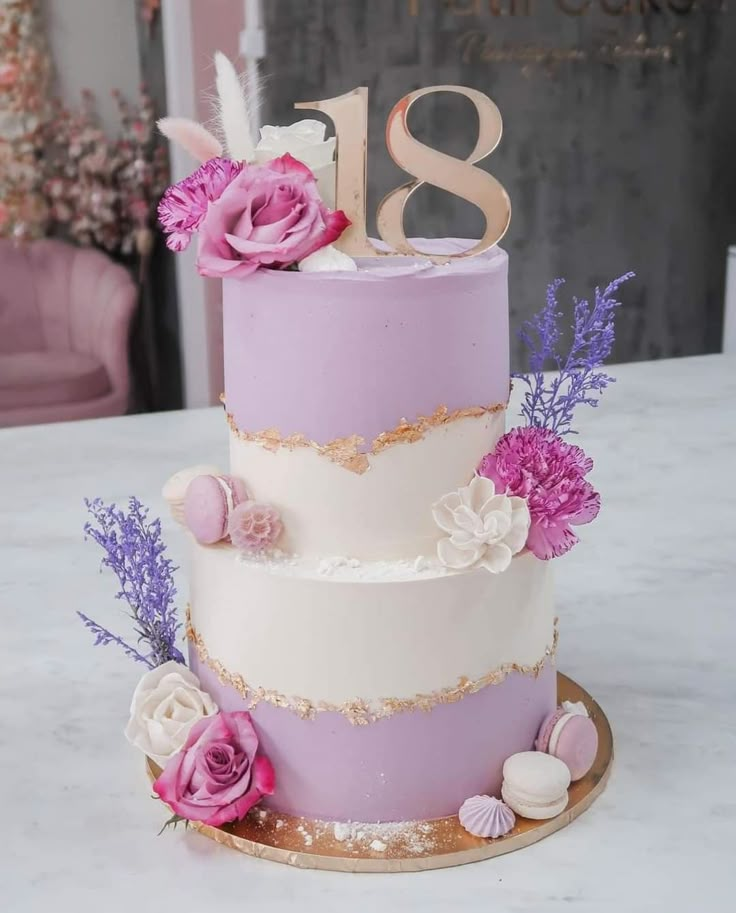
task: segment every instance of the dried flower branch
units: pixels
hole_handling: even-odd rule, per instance
[[[39,163],[44,147],[44,124],[48,114],[50,59],[42,25],[40,8],[36,0],[0,0],[0,235],[21,242],[44,236],[48,215],[42,190]]]
[[[99,124],[95,111],[94,96],[90,91],[83,92],[81,109],[71,112],[57,101],[45,132],[44,189],[48,202],[52,226],[80,244],[100,247],[109,252],[127,257],[136,254],[144,258],[152,248],[157,204],[168,183],[168,165],[165,147],[159,142],[153,101],[143,88],[139,104],[134,107],[118,91],[114,92],[120,119],[119,136],[108,135]]]
[[[518,335],[529,350],[529,374],[513,375],[528,387],[520,413],[529,426],[547,428],[562,436],[576,433],[572,427],[574,412],[578,405],[597,407],[600,395],[615,379],[599,369],[610,355],[615,337],[614,317],[616,309],[622,304],[615,297],[620,286],[635,275],[630,272],[611,282],[603,291],[596,287],[594,304],[573,297],[573,340],[567,355],[563,356],[558,350],[561,337],[559,322],[563,315],[559,308],[557,293],[564,280],[558,279],[549,285],[544,308],[523,326]],[[545,384],[544,369],[556,369],[558,375]]]
[[[177,569],[165,555],[166,547],[161,538],[161,520],[148,521],[148,510],[135,498],[131,496],[127,513],[113,505],[105,505],[101,499],[85,500],[88,511],[94,521],[85,523],[85,534],[99,545],[105,553],[101,564],[114,572],[121,587],[115,597],[128,603],[139,645],[145,643],[149,652],[141,652],[82,613],[78,613],[83,622],[96,636],[95,645],[117,644],[133,659],[153,668],[171,660],[184,664],[184,657],[175,644],[181,624],[177,620],[173,599],[176,593],[173,576]]]
[[[208,130],[202,125],[187,118],[164,117],[158,120],[157,125],[160,132],[172,143],[176,143],[180,146],[199,163],[204,163],[214,158],[222,158],[224,149],[221,142]]]

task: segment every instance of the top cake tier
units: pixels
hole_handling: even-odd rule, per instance
[[[226,406],[238,429],[251,433],[276,428],[284,436],[299,433],[320,444],[358,434],[363,440],[362,449],[368,451],[376,437],[395,428],[398,422],[432,414],[441,405],[452,411],[507,402],[509,389],[507,254],[497,247],[482,255],[435,266],[425,259],[401,257],[360,260],[358,272],[304,274],[286,271],[261,270],[244,281],[224,280],[224,345]],[[448,240],[414,242],[429,252],[457,252],[471,243]]]
[[[435,266],[425,258],[380,258],[361,260],[357,272],[302,273],[261,270],[244,281],[224,281],[225,400],[231,431],[231,472],[245,481],[254,499],[276,506],[284,520],[284,549],[295,555],[395,560],[435,555],[437,534],[431,512],[433,502],[468,483],[482,457],[491,450],[504,430],[504,411],[509,392],[507,255],[497,247],[479,256]],[[439,253],[458,251],[471,242],[448,240],[441,242],[416,241],[419,248]]]

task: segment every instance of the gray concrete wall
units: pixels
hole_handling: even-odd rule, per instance
[[[394,101],[415,87],[445,83],[467,84],[487,92],[505,115],[505,135],[500,148],[484,165],[508,188],[514,207],[512,226],[503,244],[511,255],[511,291],[514,324],[541,306],[546,282],[557,276],[569,277],[569,293],[586,294],[591,287],[632,268],[640,278],[626,292],[626,309],[621,315],[616,356],[621,361],[716,351],[720,344],[726,246],[736,241],[736,5],[714,0],[350,0],[265,0],[269,57],[264,63],[266,120],[282,124],[298,118],[290,103],[334,96],[363,83],[371,90],[369,210],[372,214],[382,195],[405,179],[384,150],[383,126]],[[418,138],[461,157],[469,152],[475,138],[476,118],[469,103],[445,94],[419,103],[411,124]],[[424,188],[412,202],[408,226],[413,233],[478,235],[482,226],[475,208],[443,193]],[[523,353],[515,344],[515,367],[523,366]],[[563,10],[586,10],[578,16]]]
[[[122,0],[42,0],[41,7],[45,20],[47,34],[54,65],[55,92],[72,108],[78,108],[83,88],[93,90],[96,97],[96,108],[104,125],[110,129],[117,128],[119,121],[117,106],[111,95],[113,89],[120,89],[126,97],[132,100],[137,99],[140,82],[137,31],[138,3]]]

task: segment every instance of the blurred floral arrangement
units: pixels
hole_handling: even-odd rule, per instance
[[[3,0],[0,4],[0,235],[20,240],[42,236],[46,232],[47,208],[42,189],[42,178],[38,163],[43,143],[43,126],[47,115],[50,63],[35,0]]]
[[[50,62],[37,0],[1,0],[0,5],[0,235],[23,241],[58,233],[82,245],[97,246],[118,257],[145,260],[153,248],[156,204],[168,184],[167,152],[157,137],[153,102],[143,86],[138,103],[131,104],[118,92],[113,93],[119,110],[120,131],[112,136],[101,127],[95,112],[94,93],[85,91],[78,110],[70,110],[59,101],[50,102],[49,87]],[[145,2],[142,8],[147,21],[153,23],[159,3]]]
[[[100,125],[95,113],[93,93],[83,92],[81,108],[72,112],[56,101],[44,131],[43,189],[48,203],[50,228],[58,230],[79,244],[98,246],[113,254],[126,258],[137,255],[144,260],[150,253],[154,242],[153,228],[157,203],[168,183],[168,163],[166,151],[157,138],[154,105],[144,86],[137,106],[133,106],[118,91],[114,92],[120,116],[119,136],[109,136]]]

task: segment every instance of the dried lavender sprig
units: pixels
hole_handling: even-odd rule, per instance
[[[530,375],[514,375],[528,387],[520,413],[529,426],[548,427],[561,436],[573,433],[572,422],[576,407],[582,404],[597,407],[601,393],[616,379],[598,370],[609,356],[615,339],[614,315],[621,302],[614,297],[619,287],[635,274],[627,273],[610,283],[603,291],[595,288],[595,302],[592,308],[587,300],[574,299],[573,326],[573,341],[565,358],[557,351],[560,335],[559,321],[562,316],[556,295],[564,280],[559,279],[549,285],[544,308],[521,328],[519,336],[530,351]],[[546,386],[543,372],[545,368],[556,368],[558,374]]]
[[[144,656],[118,636],[114,634],[97,623],[81,612],[77,612],[84,625],[96,635],[94,645],[106,645],[110,643],[114,643],[121,647],[126,654],[137,662],[142,662],[150,668],[154,668],[154,665],[149,656]]]
[[[152,668],[170,660],[184,663],[184,657],[174,644],[181,625],[177,620],[174,598],[176,592],[173,575],[177,569],[165,555],[166,547],[161,538],[161,524],[158,518],[148,522],[148,510],[136,498],[130,497],[128,513],[117,508],[115,504],[105,505],[100,498],[84,501],[96,525],[88,521],[84,527],[86,535],[98,543],[105,552],[101,566],[110,568],[117,577],[121,587],[115,598],[127,601],[139,643],[146,643],[151,651],[144,655],[101,626],[83,616],[82,620],[97,636],[96,644],[117,643],[138,661],[143,661]]]

